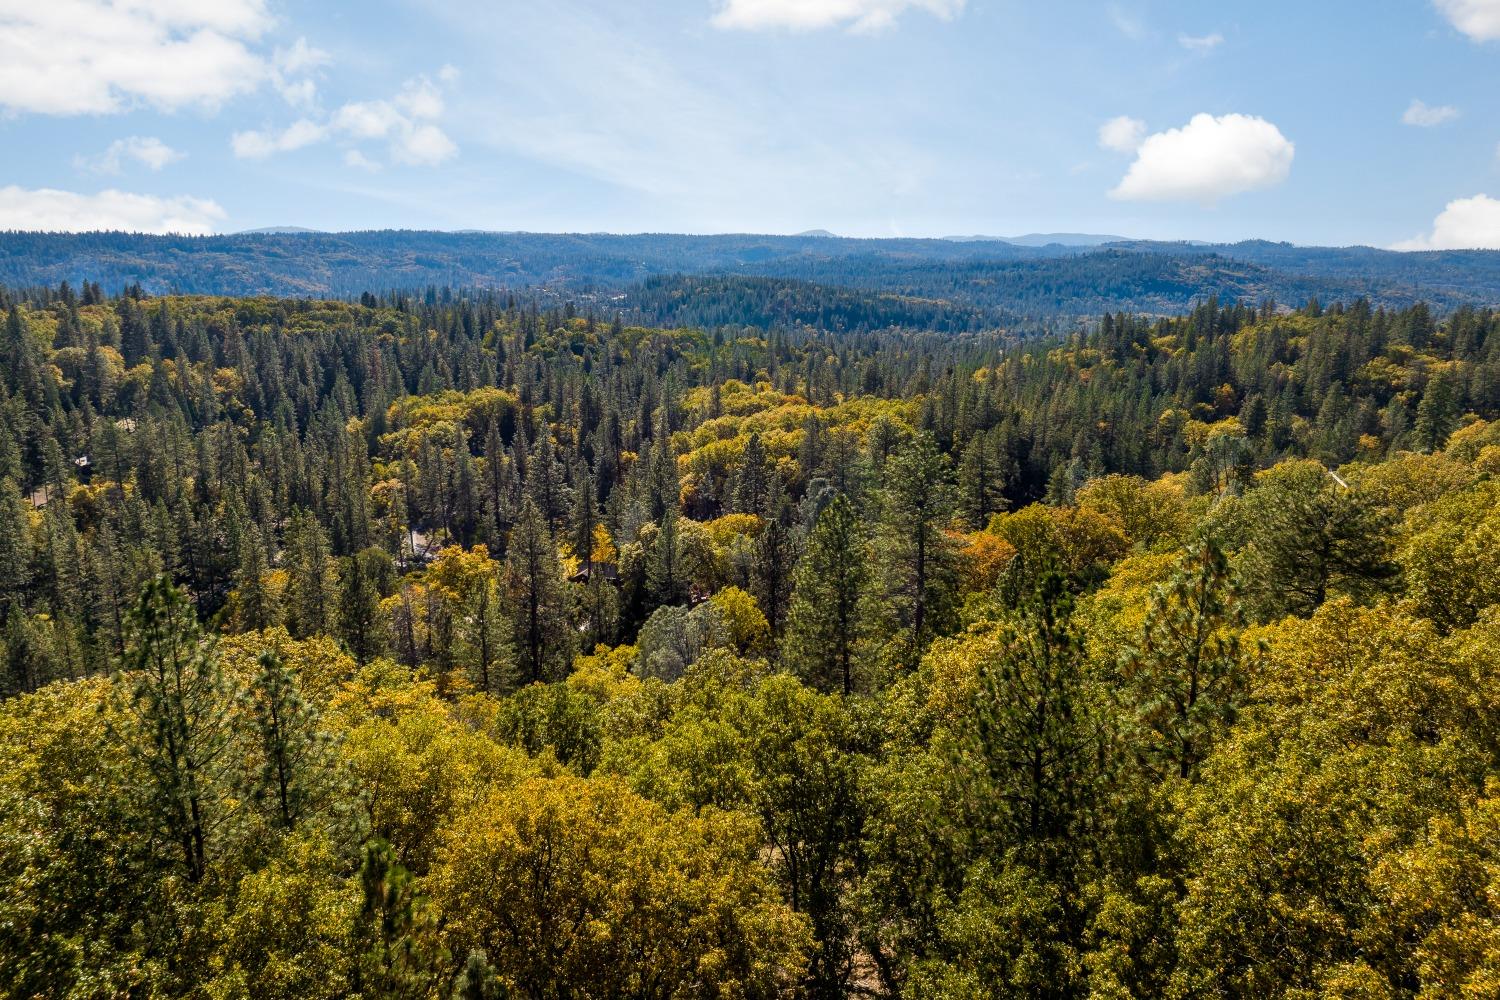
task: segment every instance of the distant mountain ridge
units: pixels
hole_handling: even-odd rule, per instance
[[[324,231],[305,227],[295,226],[273,226],[239,231],[236,235],[299,234],[309,234],[320,233]]]
[[[1399,253],[1366,247],[1320,248],[1259,241],[1222,245],[1125,240],[1101,245],[1063,245],[1054,240],[1067,234],[1038,234],[1043,245],[943,239],[877,239],[731,234],[710,236],[401,231],[329,233],[297,230],[199,237],[90,233],[0,233],[0,285],[23,287],[95,280],[111,292],[135,283],[152,292],[347,298],[368,291],[442,286],[501,290],[598,303],[601,311],[643,310],[691,321],[762,322],[766,316],[818,316],[835,304],[841,315],[886,315],[874,300],[897,296],[903,323],[929,315],[929,306],[962,311],[937,325],[960,328],[1019,316],[1049,320],[1119,310],[1164,314],[1179,311],[1211,295],[1299,305],[1314,297],[1327,303],[1363,297],[1392,308],[1425,299],[1442,311],[1463,305],[1500,306],[1500,251]],[[679,284],[674,295],[732,297],[740,306],[696,311],[691,301],[667,302],[662,285],[647,293],[645,281],[675,276],[727,279]],[[776,295],[790,295],[802,306],[776,313]]]
[[[1093,247],[1130,241],[1129,237],[1092,234],[1068,233],[1032,233],[1014,237],[985,236],[983,235],[942,237],[947,241],[961,243],[1000,242],[1018,246],[1035,247],[1042,247],[1055,245]]]

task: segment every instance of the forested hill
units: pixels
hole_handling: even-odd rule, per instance
[[[1103,315],[1080,330],[1018,342],[994,331],[649,329],[487,294],[368,294],[355,301],[105,294],[93,283],[0,299],[0,996],[351,1000],[590,997],[773,1000],[1476,998],[1495,996],[1500,953],[1500,312],[1332,304],[1295,311],[1209,302],[1178,318]]]
[[[999,241],[885,240],[739,235],[712,236],[373,231],[353,233],[250,233],[200,238],[109,233],[0,235],[0,282],[14,288],[94,281],[111,291],[136,284],[153,293],[355,297],[369,290],[438,286],[522,290],[596,301],[600,312],[618,311],[643,322],[716,321],[765,326],[777,312],[760,307],[768,279],[801,281],[821,289],[789,289],[783,297],[852,298],[895,295],[929,302],[923,309],[952,310],[936,324],[948,328],[995,325],[1005,320],[1075,318],[1113,309],[1171,315],[1211,296],[1302,305],[1315,298],[1326,302],[1362,299],[1393,308],[1428,300],[1442,313],[1463,304],[1494,305],[1500,302],[1500,251],[1401,254],[1368,248],[1327,249],[1258,242],[1219,246],[1132,242],[1097,248],[1016,245]],[[686,306],[663,300],[657,279],[674,276],[719,278],[720,298],[705,297],[702,287]],[[899,309],[889,318],[869,302],[860,307],[876,325],[911,325],[921,318]]]

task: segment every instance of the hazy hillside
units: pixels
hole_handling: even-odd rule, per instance
[[[648,279],[684,275],[786,279],[831,287],[817,296],[848,302],[868,293],[931,301],[921,309],[957,310],[937,326],[965,328],[1003,316],[1045,318],[1091,315],[1107,309],[1170,314],[1212,295],[1300,305],[1314,297],[1327,301],[1364,297],[1393,308],[1425,299],[1443,311],[1465,304],[1500,304],[1500,252],[1401,254],[1369,248],[1310,248],[1260,242],[1223,245],[1135,242],[1098,247],[1024,246],[1001,242],[843,239],[821,235],[783,236],[729,235],[718,236],[372,231],[353,233],[251,233],[199,238],[101,233],[0,235],[0,283],[15,288],[92,280],[111,290],[138,283],[150,292],[354,296],[368,290],[436,285],[536,291],[603,300],[656,322],[739,322],[764,326],[779,314],[745,304],[764,295],[765,285],[738,286],[734,309],[715,299],[663,299],[661,284],[641,284]],[[699,294],[728,292],[729,283],[692,283]]]

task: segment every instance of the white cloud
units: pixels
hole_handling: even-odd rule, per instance
[[[287,104],[295,108],[309,109],[315,107],[317,103],[317,83],[311,79],[304,79],[294,82],[278,81],[277,89]]]
[[[91,195],[52,189],[25,189],[12,185],[0,188],[0,230],[59,231],[119,230],[137,232],[201,235],[215,232],[227,215],[215,201],[185,196],[161,197],[107,190]]]
[[[1296,150],[1275,125],[1261,118],[1239,114],[1220,115],[1198,114],[1184,127],[1150,135],[1141,143],[1135,162],[1110,196],[1119,200],[1215,202],[1227,196],[1272,186],[1287,179]]]
[[[1392,249],[1412,251],[1456,249],[1500,249],[1500,201],[1483,194],[1451,201],[1435,220],[1430,233],[1395,245]]]
[[[429,166],[439,165],[457,154],[458,148],[446,134],[436,126],[428,124],[407,129],[391,144],[392,157],[399,162],[412,165]]]
[[[325,51],[311,46],[304,37],[300,37],[289,49],[278,49],[275,54],[275,62],[278,70],[287,75],[298,75],[332,64],[331,56]]]
[[[1500,0],[1434,0],[1435,6],[1455,27],[1475,41],[1500,41]]]
[[[0,0],[0,106],[11,111],[63,115],[117,112],[142,103],[168,111],[194,104],[212,106],[257,87],[269,71],[264,59],[250,47],[272,23],[265,0],[45,0]]]
[[[435,122],[446,110],[442,90],[426,75],[409,79],[393,99],[347,102],[321,122],[305,117],[283,131],[251,131],[234,133],[231,144],[237,157],[256,159],[330,140],[350,145],[385,140],[391,161],[415,166],[435,166],[457,155],[458,147]],[[359,149],[349,148],[344,155],[345,164],[362,169],[378,168],[379,164]],[[454,80],[457,72],[446,66],[439,74],[439,79]]]
[[[892,27],[906,10],[924,11],[947,21],[962,12],[967,0],[723,0],[722,5],[711,21],[718,28],[732,30],[763,30],[784,29],[806,31],[842,26],[853,32],[874,32]]]
[[[75,157],[74,164],[79,168],[102,174],[119,174],[126,160],[133,160],[157,172],[186,155],[168,146],[156,137],[131,136],[123,139],[116,140],[102,153],[93,157]]]
[[[276,153],[293,151],[321,141],[328,136],[328,129],[324,126],[305,118],[297,121],[279,133],[253,130],[233,133],[231,144],[235,157],[245,159],[263,159]]]
[[[278,48],[274,54],[272,74],[273,84],[286,103],[292,107],[307,110],[315,108],[317,104],[317,82],[309,75],[332,63],[331,56],[325,51],[311,46],[304,37],[300,37],[290,48]]]
[[[1195,53],[1206,53],[1222,45],[1225,40],[1221,33],[1215,32],[1200,36],[1194,36],[1183,33],[1178,35],[1178,42],[1183,48]]]
[[[334,115],[331,124],[334,129],[356,139],[377,139],[385,137],[398,128],[404,119],[398,110],[388,101],[379,100],[375,101],[345,103]]]
[[[406,83],[394,101],[399,107],[414,118],[425,119],[434,119],[440,117],[444,110],[444,100],[441,90],[425,76],[419,76]]]
[[[1451,121],[1459,117],[1460,113],[1457,108],[1450,106],[1431,106],[1418,99],[1414,99],[1401,118],[1404,125],[1419,127],[1434,127]]]
[[[1145,121],[1122,115],[1108,121],[1099,128],[1098,137],[1100,148],[1126,154],[1133,154],[1139,149],[1146,136],[1147,128]]]

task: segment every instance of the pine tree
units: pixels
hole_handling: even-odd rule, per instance
[[[767,515],[771,497],[770,480],[765,449],[758,433],[752,433],[745,445],[733,493],[733,507],[736,512],[756,514],[763,517]]]
[[[450,1000],[503,1000],[510,995],[490,966],[485,951],[481,949],[473,949],[468,954],[464,966],[455,982],[451,995]]]
[[[593,564],[594,534],[599,522],[593,479],[586,464],[581,464],[574,489],[574,505],[570,528],[570,539],[574,554],[581,562],[586,571],[592,572]]]
[[[573,635],[568,613],[568,596],[554,541],[540,510],[528,497],[523,503],[509,542],[504,581],[507,603],[510,609],[517,652],[523,675],[530,683],[560,678],[571,664]]]
[[[976,434],[965,448],[960,462],[958,476],[959,505],[970,526],[976,530],[984,527],[992,514],[1004,511],[1008,505],[1004,492],[1009,473],[1001,439],[997,430],[981,434]]]
[[[486,693],[506,694],[515,688],[515,653],[509,633],[509,623],[504,616],[499,583],[491,576],[473,584],[465,596],[461,613],[458,620],[456,654],[458,660],[466,669],[470,679],[477,689]]]
[[[266,581],[268,570],[264,547],[259,531],[252,526],[242,537],[240,549],[240,565],[236,578],[236,622],[242,631],[259,631],[272,627],[279,619],[279,610]]]
[[[795,542],[787,524],[789,512],[783,501],[767,517],[753,545],[751,572],[751,590],[765,615],[773,635],[779,636],[785,626],[787,607],[792,590],[796,556]]]
[[[224,681],[213,643],[202,636],[195,616],[182,593],[161,575],[147,584],[129,618],[129,640],[117,684],[123,714],[134,723],[123,739],[145,773],[147,785],[143,793],[148,824],[178,848],[187,880],[199,883],[209,871],[215,832],[226,817],[225,780],[231,761],[230,695]]]
[[[785,644],[787,662],[804,681],[824,691],[840,690],[849,695],[855,688],[856,660],[869,631],[868,591],[870,576],[865,545],[852,504],[842,494],[836,495],[819,516],[794,575],[794,587],[789,609]]]
[[[299,638],[328,633],[332,622],[332,563],[327,535],[310,511],[299,510],[293,514],[288,528],[285,561],[288,577],[285,595],[287,626],[293,636]]]
[[[435,913],[388,842],[377,838],[365,845],[360,874],[364,900],[359,917],[359,930],[364,946],[356,971],[357,994],[394,1000],[414,1000],[430,996],[435,968],[444,957],[435,940]]]
[[[0,480],[0,614],[6,614],[23,600],[28,589],[31,558],[31,533],[24,501],[14,480],[7,476]]]
[[[1450,376],[1445,372],[1439,372],[1430,379],[1419,404],[1413,433],[1418,448],[1424,452],[1434,452],[1440,450],[1458,424],[1459,408]]]
[[[1191,778],[1217,735],[1230,724],[1244,692],[1245,665],[1238,637],[1245,624],[1226,555],[1213,538],[1205,537],[1192,543],[1178,563],[1172,579],[1153,592],[1138,643],[1122,657],[1122,678],[1132,703],[1131,710],[1143,734],[1138,750],[1144,764],[1159,777]]]
[[[931,436],[924,433],[898,449],[885,466],[878,533],[884,564],[881,575],[901,630],[905,633],[909,667],[914,666],[931,637],[947,629],[951,623],[955,587],[953,547],[945,531],[953,515],[953,494],[948,463]]]
[[[678,516],[676,510],[669,507],[661,519],[659,527],[652,544],[647,571],[647,585],[656,606],[676,605],[687,599],[688,584],[681,559],[681,545],[678,529]]]
[[[363,665],[381,654],[386,646],[382,632],[379,607],[380,596],[377,584],[378,565],[374,562],[383,553],[368,549],[339,561],[338,604],[338,627],[340,637],[357,663]]]
[[[252,800],[269,816],[274,826],[290,831],[317,807],[326,792],[326,779],[328,737],[320,731],[318,711],[302,697],[297,676],[276,652],[264,651],[257,659],[257,672],[243,698],[252,723],[260,755],[260,769],[252,788]]]
[[[1018,624],[1005,632],[1001,641],[1002,655],[983,670],[976,716],[977,753],[991,781],[994,831],[1001,845],[1012,844],[1028,847],[1038,859],[1054,861],[1074,835],[1082,830],[1099,764],[1100,743],[1089,711],[1081,640],[1071,624],[1072,603],[1063,580],[1054,575],[1042,581],[1035,596],[1021,609]]]

